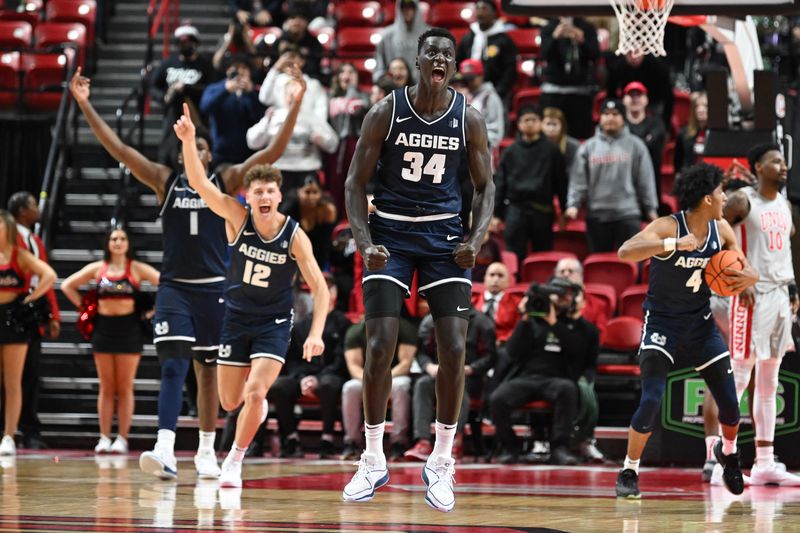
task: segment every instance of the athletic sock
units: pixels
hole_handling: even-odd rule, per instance
[[[166,429],[159,429],[158,431],[156,444],[155,447],[171,454],[174,454],[174,447],[175,439],[176,435],[174,431]]]
[[[198,452],[207,450],[214,451],[214,444],[216,435],[216,431],[207,432],[199,429],[199,437]]]
[[[706,454],[706,460],[715,460],[714,455],[713,449],[717,441],[721,437],[717,436],[705,436]]]
[[[737,451],[736,443],[736,439],[729,440],[723,436],[722,439],[722,453],[725,455],[731,455]]]
[[[242,462],[247,448],[241,448],[237,446],[236,442],[234,442],[230,451],[228,455],[228,459],[238,462]]]
[[[366,448],[365,452],[376,456],[385,462],[385,458],[383,448],[383,441],[385,426],[385,422],[374,425],[365,424],[365,434]]]
[[[640,460],[632,460],[626,455],[623,465],[623,469],[630,469],[634,471],[638,475],[639,472]]]
[[[774,461],[774,446],[756,446],[756,463],[761,467],[765,467],[771,465]]]
[[[440,456],[450,458],[452,453],[452,449],[457,427],[457,424],[448,425],[442,423],[437,420],[435,423],[435,433],[436,437],[433,449],[429,458],[434,458]]]

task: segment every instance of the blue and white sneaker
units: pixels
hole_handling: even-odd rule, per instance
[[[139,460],[140,469],[144,472],[155,476],[163,480],[172,480],[177,478],[177,463],[174,454],[161,450],[157,445],[153,451],[146,451],[141,454]]]
[[[443,512],[449,512],[453,509],[455,502],[453,487],[455,470],[455,462],[453,458],[442,456],[432,456],[427,461],[422,471],[422,478],[427,487],[425,499],[426,503],[434,509]]]
[[[361,456],[359,463],[353,463],[359,467],[351,480],[344,489],[342,495],[342,499],[346,502],[363,502],[370,501],[374,496],[376,490],[388,483],[390,477],[386,464],[385,459],[381,460],[376,454],[369,454],[365,452]]]

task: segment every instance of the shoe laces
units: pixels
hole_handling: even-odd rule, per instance
[[[366,476],[373,471],[377,470],[375,463],[370,464],[367,459],[363,454],[358,462],[352,464],[359,467],[356,473],[357,476],[360,475]]]
[[[439,463],[435,465],[434,470],[437,475],[439,480],[448,483],[451,487],[455,484],[455,480],[454,476],[455,472],[455,465],[453,461],[446,461],[448,462]]]

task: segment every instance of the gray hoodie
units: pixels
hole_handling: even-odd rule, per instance
[[[396,0],[395,21],[381,32],[382,37],[376,48],[376,64],[373,74],[373,82],[377,82],[387,71],[392,60],[398,57],[404,58],[412,71],[410,74],[415,78],[414,67],[417,56],[418,37],[430,27],[424,21],[418,3],[410,30],[404,21],[400,5],[402,0]]]
[[[626,125],[617,137],[606,135],[598,125],[595,135],[587,140],[578,150],[571,171],[568,190],[567,207],[579,208],[586,201],[588,217],[603,222],[610,222],[641,215],[657,209],[655,178],[650,157],[644,142],[630,133]]]

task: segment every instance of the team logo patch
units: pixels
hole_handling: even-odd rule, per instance
[[[218,350],[218,357],[221,358],[229,358],[232,350],[231,345],[220,345],[219,349]]]
[[[712,248],[713,250],[717,250],[718,246],[716,242],[712,242]]]
[[[288,241],[284,240],[281,244],[281,248],[286,249],[288,248]]]
[[[666,344],[667,340],[666,336],[653,332],[650,337],[651,342],[660,346],[664,346]]]
[[[167,334],[169,331],[169,326],[168,322],[164,321],[160,322],[159,322],[154,325],[154,330],[156,334],[160,336],[163,335]]]
[[[456,118],[452,118],[449,122],[450,127],[453,128],[457,128],[459,125],[459,120]]]

